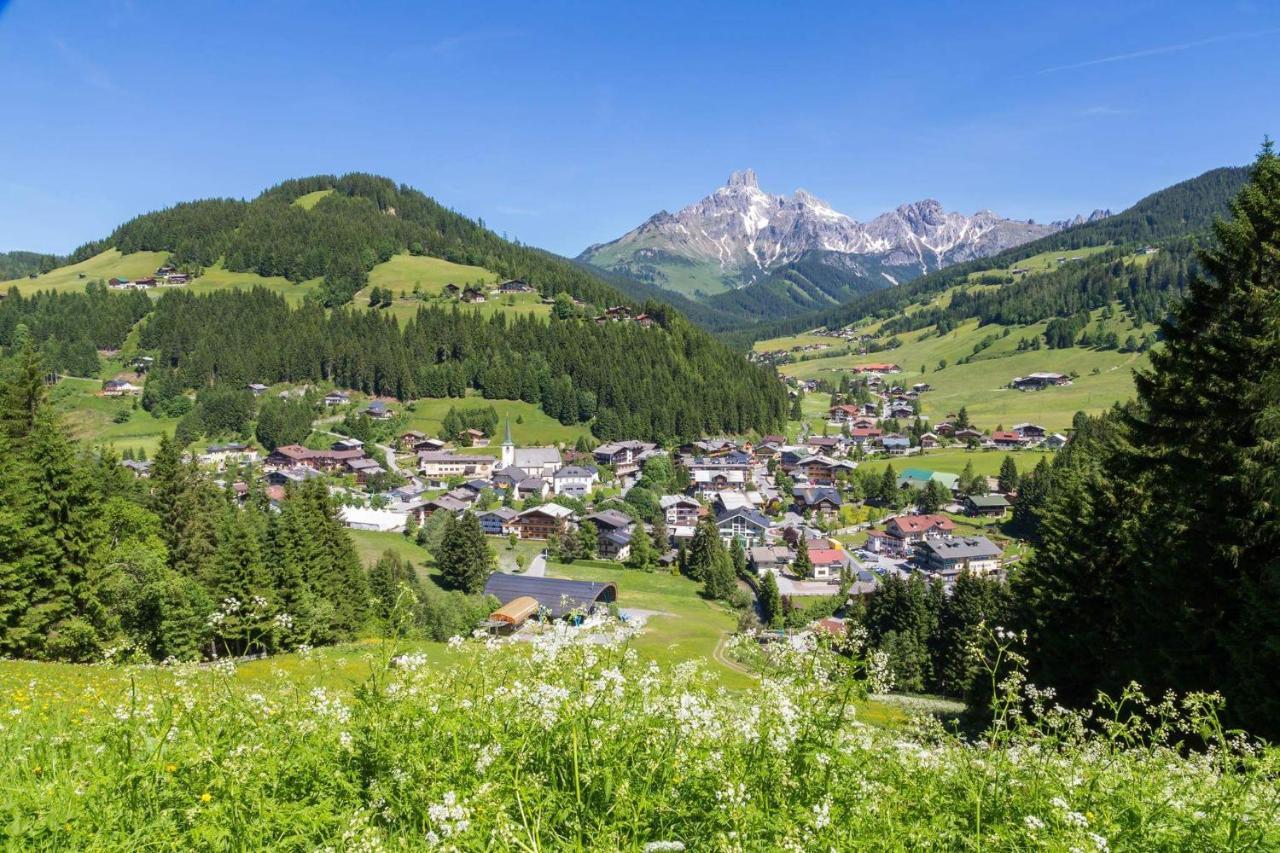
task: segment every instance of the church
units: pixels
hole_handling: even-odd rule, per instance
[[[517,468],[530,478],[538,478],[549,480],[562,466],[562,457],[558,448],[550,446],[539,447],[517,448],[512,437],[510,418],[505,423],[504,439],[501,448],[501,465],[503,469]]]

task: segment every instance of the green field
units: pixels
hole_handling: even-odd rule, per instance
[[[310,210],[322,199],[334,193],[334,189],[324,189],[305,194],[294,200],[293,204],[306,210]]]
[[[280,276],[262,276],[252,272],[238,272],[226,270],[220,262],[208,268],[186,288],[193,292],[200,293],[238,289],[245,290],[260,287],[282,294],[291,304],[300,304],[308,293],[316,293],[321,283],[321,278],[316,278],[297,283],[292,282]]]
[[[24,295],[43,290],[82,290],[86,284],[99,279],[107,280],[113,277],[122,277],[130,279],[152,275],[168,258],[168,252],[139,252],[123,255],[114,247],[82,262],[61,267],[33,279],[29,278],[18,279],[0,283],[0,292],[7,292],[13,285]]]
[[[121,453],[127,449],[145,449],[149,455],[154,452],[162,435],[172,436],[177,422],[177,418],[156,418],[141,408],[133,409],[134,398],[105,398],[98,395],[101,385],[99,381],[64,377],[50,390],[50,399],[73,437],[97,445],[110,445]],[[132,416],[125,423],[115,423],[113,417],[122,410],[132,410]]]
[[[612,563],[593,561],[582,561],[570,565],[551,563],[548,567],[548,575],[573,579],[613,581],[619,585],[619,606],[654,611],[664,614],[648,618],[643,633],[631,643],[641,654],[667,664],[702,658],[719,676],[727,687],[748,688],[756,682],[751,676],[728,666],[714,654],[722,640],[736,628],[736,616],[722,605],[705,600],[699,595],[700,584],[683,576],[626,570]]]
[[[469,396],[465,398],[423,398],[413,401],[412,409],[406,408],[404,430],[418,430],[430,436],[439,436],[443,419],[451,407],[461,408],[493,406],[499,417],[498,435],[494,436],[490,448],[476,448],[477,452],[498,453],[504,421],[509,417],[511,421],[513,439],[518,446],[536,446],[558,444],[573,445],[581,435],[591,439],[589,426],[582,424],[565,426],[544,413],[537,405],[520,401],[488,400],[478,396]]]
[[[1012,456],[1020,473],[1033,469],[1042,457],[1048,456],[1051,461],[1054,454],[1050,451],[1028,450],[1011,452],[974,450],[959,448],[944,448],[922,452],[921,454],[888,458],[879,457],[860,462],[858,468],[879,472],[891,464],[898,473],[908,468],[920,468],[947,473],[960,474],[967,464],[972,464],[975,473],[992,476],[997,474],[1006,456]]]
[[[374,267],[369,274],[369,288],[378,287],[391,290],[398,296],[412,294],[416,285],[421,293],[431,295],[440,295],[445,285],[451,283],[463,286],[470,284],[496,284],[500,278],[494,273],[481,267],[458,264],[438,258],[401,253]],[[356,296],[357,303],[362,298],[367,302],[369,292],[367,288]]]
[[[1043,334],[1045,323],[1011,327],[979,326],[977,320],[969,320],[942,337],[932,328],[900,334],[901,347],[863,355],[850,354],[816,357],[779,366],[782,375],[834,381],[858,365],[874,362],[896,362],[904,371],[889,378],[893,383],[907,385],[925,381],[934,387],[921,398],[922,414],[934,422],[953,416],[963,405],[979,428],[988,430],[1021,422],[1034,422],[1054,431],[1066,429],[1077,410],[1095,414],[1133,396],[1132,370],[1147,365],[1146,355],[1119,351],[1073,348],[1016,351],[1020,340]],[[1021,392],[1006,388],[1014,377],[1041,371],[1080,374],[1070,386],[1050,388],[1039,392]],[[1104,322],[1099,308],[1089,329],[1115,330],[1122,339],[1130,334],[1140,337],[1155,327],[1136,327],[1118,315]],[[995,342],[974,356],[974,347],[991,336]],[[784,348],[789,337],[768,342],[770,348]],[[974,358],[967,364],[957,363],[968,355]]]

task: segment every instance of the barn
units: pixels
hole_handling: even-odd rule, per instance
[[[604,606],[617,601],[618,592],[616,583],[608,582],[572,580],[495,572],[489,576],[483,593],[496,597],[502,606],[524,597],[537,601],[539,611],[553,618],[560,618],[574,611],[591,612],[599,606]]]

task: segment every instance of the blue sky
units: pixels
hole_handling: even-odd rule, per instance
[[[325,172],[372,171],[409,184],[513,237],[569,255],[624,232],[661,208],[676,209],[720,185],[734,168],[754,167],[764,189],[784,193],[803,186],[857,219],[927,196],[968,214],[985,206],[1010,217],[1053,219],[1099,207],[1122,208],[1149,192],[1216,166],[1248,162],[1266,133],[1280,136],[1280,5],[1270,3],[1036,2],[801,3],[703,2],[608,4],[546,2],[484,3],[84,0],[0,0],[0,248],[65,252],[141,211],[209,195],[250,196],[284,178]]]

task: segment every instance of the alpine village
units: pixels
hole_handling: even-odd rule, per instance
[[[1185,175],[1121,206],[1049,221],[954,213],[927,199],[858,222],[804,190],[775,196],[746,168],[704,197],[569,257],[530,246],[448,206],[459,182],[441,179],[440,198],[366,171],[285,179],[249,197],[172,198],[66,253],[0,252],[0,839],[12,850],[1145,850],[1280,850],[1280,542],[1280,155],[1259,132],[1252,161]]]

